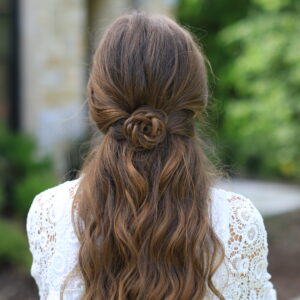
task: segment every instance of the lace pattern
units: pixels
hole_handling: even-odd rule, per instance
[[[253,300],[258,299],[271,300],[276,299],[276,293],[270,280],[271,277],[267,270],[268,265],[267,258],[268,252],[267,235],[261,215],[250,200],[240,195],[231,192],[227,192],[227,199],[229,206],[229,222],[228,226],[229,232],[229,239],[226,239],[226,244],[225,249],[226,253],[227,265],[229,267],[230,279],[230,283],[224,293],[226,299],[246,299]]]
[[[40,299],[59,299],[61,287],[68,275],[73,269],[77,261],[77,252],[79,248],[79,242],[72,225],[71,213],[72,201],[76,187],[78,182],[67,181],[53,188],[44,191],[36,196],[29,211],[26,224],[30,248],[33,258],[31,270],[31,274],[34,278],[38,286]],[[83,284],[80,278],[73,278],[68,284],[65,290],[64,299],[80,299],[80,295],[83,289]]]
[[[214,276],[213,280],[216,286],[222,293],[226,300],[276,300],[276,292],[270,280],[271,277],[267,270],[268,263],[267,258],[268,252],[267,235],[261,215],[250,200],[238,194],[220,189],[212,188],[211,193],[211,211],[212,225],[217,235],[223,244],[225,251],[225,260]],[[68,275],[73,269],[77,262],[77,255],[79,247],[79,242],[73,229],[71,215],[72,200],[80,179],[66,181],[35,196],[27,217],[27,231],[30,248],[33,258],[31,273],[37,284],[41,300],[53,300],[60,299],[60,290]],[[84,288],[82,279],[78,276],[71,279],[64,290],[64,299],[80,299]],[[209,292],[206,299],[217,299]]]

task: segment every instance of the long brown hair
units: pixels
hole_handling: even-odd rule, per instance
[[[81,170],[82,178],[74,200],[73,215],[78,236],[80,242],[79,261],[78,266],[85,283],[84,299],[117,300],[176,300],[203,299],[209,290],[222,299],[225,299],[213,284],[212,277],[224,258],[223,248],[212,228],[210,217],[210,190],[213,180],[212,168],[203,151],[200,140],[195,133],[194,118],[205,111],[208,99],[207,77],[204,57],[199,47],[189,32],[170,18],[162,16],[151,16],[135,12],[120,17],[106,30],[94,55],[87,91],[90,116],[103,135],[102,141],[91,150]]]

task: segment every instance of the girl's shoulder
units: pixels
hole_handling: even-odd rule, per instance
[[[249,231],[253,232],[252,239],[258,238],[257,237],[256,233],[260,232],[265,233],[265,228],[263,218],[261,214],[252,201],[244,195],[231,191],[225,190],[221,188],[213,187],[211,190],[211,212],[212,222],[215,229],[224,242],[230,240],[234,234],[240,238],[244,239],[249,235]]]
[[[78,248],[78,241],[72,225],[72,219],[71,215],[73,198],[79,183],[79,179],[76,179],[63,182],[57,185],[43,191],[35,196],[27,216],[26,227],[30,250],[32,254],[33,260],[31,268],[31,274],[35,280],[39,288],[40,299],[46,299],[54,293],[59,295],[60,288],[64,278],[69,274],[76,262],[76,255]]]
[[[212,207],[211,214],[213,227],[218,237],[223,242],[225,253],[225,269],[220,268],[218,278],[220,286],[226,286],[222,293],[230,299],[233,292],[239,295],[239,299],[246,299],[250,291],[253,299],[276,300],[276,292],[270,280],[271,276],[267,271],[268,263],[267,257],[268,253],[268,247],[267,234],[264,223],[263,217],[251,200],[245,196],[234,192],[214,187],[211,191],[211,201]]]
[[[54,228],[58,222],[62,217],[69,219],[71,212],[72,201],[73,201],[76,190],[79,184],[80,178],[78,179],[70,180],[62,182],[50,188],[44,190],[38,194],[34,197],[31,205],[27,215],[26,226],[28,237],[30,242],[36,238],[34,235],[37,227],[38,228],[50,230]]]

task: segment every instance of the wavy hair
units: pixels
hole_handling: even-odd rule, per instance
[[[195,133],[194,118],[204,113],[208,100],[208,89],[204,55],[190,33],[168,17],[135,12],[118,17],[107,29],[94,54],[87,90],[90,117],[103,134],[102,142],[91,149],[81,170],[82,177],[75,196],[73,208],[73,220],[80,243],[78,267],[85,284],[83,299],[115,300],[183,300],[202,299],[211,291],[220,299],[225,299],[212,282],[213,275],[224,259],[223,247],[213,230],[210,217],[210,189],[214,176],[213,168],[204,154],[202,143]]]

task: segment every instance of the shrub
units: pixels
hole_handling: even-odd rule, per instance
[[[1,239],[0,248],[0,264],[6,263],[29,271],[31,264],[32,260],[26,235],[23,229],[16,224],[9,222],[0,219],[0,241]]]
[[[226,111],[222,131],[223,140],[233,149],[231,159],[236,161],[243,171],[249,172],[254,169],[258,174],[300,179],[300,141],[299,137],[300,127],[300,39],[300,21],[296,13],[283,13],[276,15],[266,13],[249,17],[221,31],[218,37],[223,44],[233,53],[234,60],[223,69],[220,76],[226,80],[222,83],[235,93],[226,95]]]
[[[4,213],[15,214],[25,217],[27,213],[34,196],[45,189],[57,184],[57,179],[54,172],[53,162],[49,156],[40,157],[37,152],[37,146],[35,140],[30,136],[23,133],[14,133],[7,130],[4,126],[0,126],[0,208],[2,205],[2,211],[5,210]]]
[[[181,0],[178,7],[177,17],[180,22],[190,28],[198,37],[211,64],[214,71],[215,77],[211,75],[212,83],[216,82],[213,92],[210,121],[216,132],[214,137],[220,151],[220,155],[224,165],[230,165],[235,174],[252,175],[271,178],[276,177],[296,180],[300,181],[300,141],[299,137],[300,127],[300,38],[300,21],[299,16],[300,2],[295,0],[250,0],[237,2],[233,0]]]

